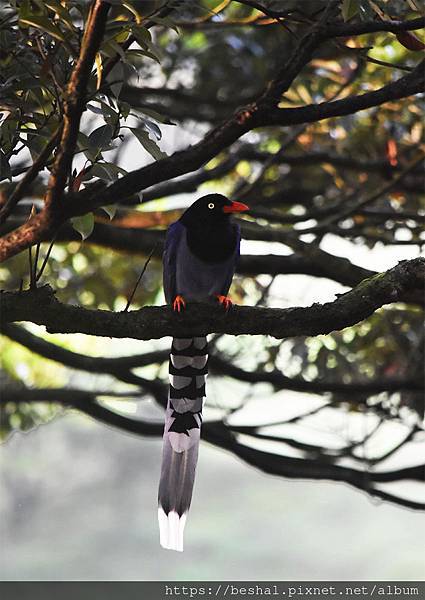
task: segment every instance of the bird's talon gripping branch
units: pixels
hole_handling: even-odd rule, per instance
[[[233,306],[233,302],[232,301],[228,296],[222,295],[216,295],[216,297],[219,303],[225,308],[226,312]]]
[[[174,300],[173,303],[173,310],[180,313],[181,311],[185,309],[186,306],[186,302],[182,295],[177,295]]]

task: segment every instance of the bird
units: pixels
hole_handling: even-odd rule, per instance
[[[208,342],[205,336],[173,337],[169,360],[169,391],[165,419],[161,470],[158,497],[158,516],[161,547],[183,552],[183,534],[187,515],[191,502],[197,461],[208,365]],[[239,225],[231,220],[232,214],[250,210],[245,203],[230,200],[221,194],[208,194],[195,201],[167,230],[163,256],[163,279],[165,298],[175,312],[180,313],[186,309],[186,302],[219,302],[227,312],[233,303],[227,295],[231,284],[240,251],[241,234]]]

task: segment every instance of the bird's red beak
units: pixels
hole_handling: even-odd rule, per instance
[[[249,210],[249,207],[245,204],[240,202],[232,201],[232,205],[225,205],[223,208],[223,212],[226,213],[232,213],[241,212]]]

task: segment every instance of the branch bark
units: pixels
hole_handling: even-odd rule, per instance
[[[116,313],[103,310],[90,310],[76,306],[66,305],[57,300],[53,290],[48,286],[39,289],[22,292],[3,292],[1,298],[1,322],[28,321],[45,326],[51,333],[82,333],[100,336],[141,339],[156,339],[167,336],[188,337],[217,333],[259,335],[269,335],[279,338],[325,334],[351,326],[368,317],[379,308],[388,303],[399,301],[404,293],[417,289],[423,289],[425,280],[425,258],[418,258],[408,261],[403,261],[390,270],[363,281],[354,289],[340,296],[334,301],[322,305],[316,304],[306,308],[297,307],[286,309],[247,307],[234,307],[230,313],[224,313],[221,307],[209,304],[190,304],[185,314],[177,315],[168,307],[145,307],[136,311]]]

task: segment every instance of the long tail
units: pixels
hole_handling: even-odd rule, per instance
[[[207,372],[208,348],[205,336],[185,339],[173,338],[169,364],[170,379],[169,396],[166,412],[163,442],[163,451],[158,500],[158,515],[160,531],[160,543],[164,548],[183,551],[183,531],[192,496],[198,453],[202,415],[203,399],[205,395],[205,383]]]

